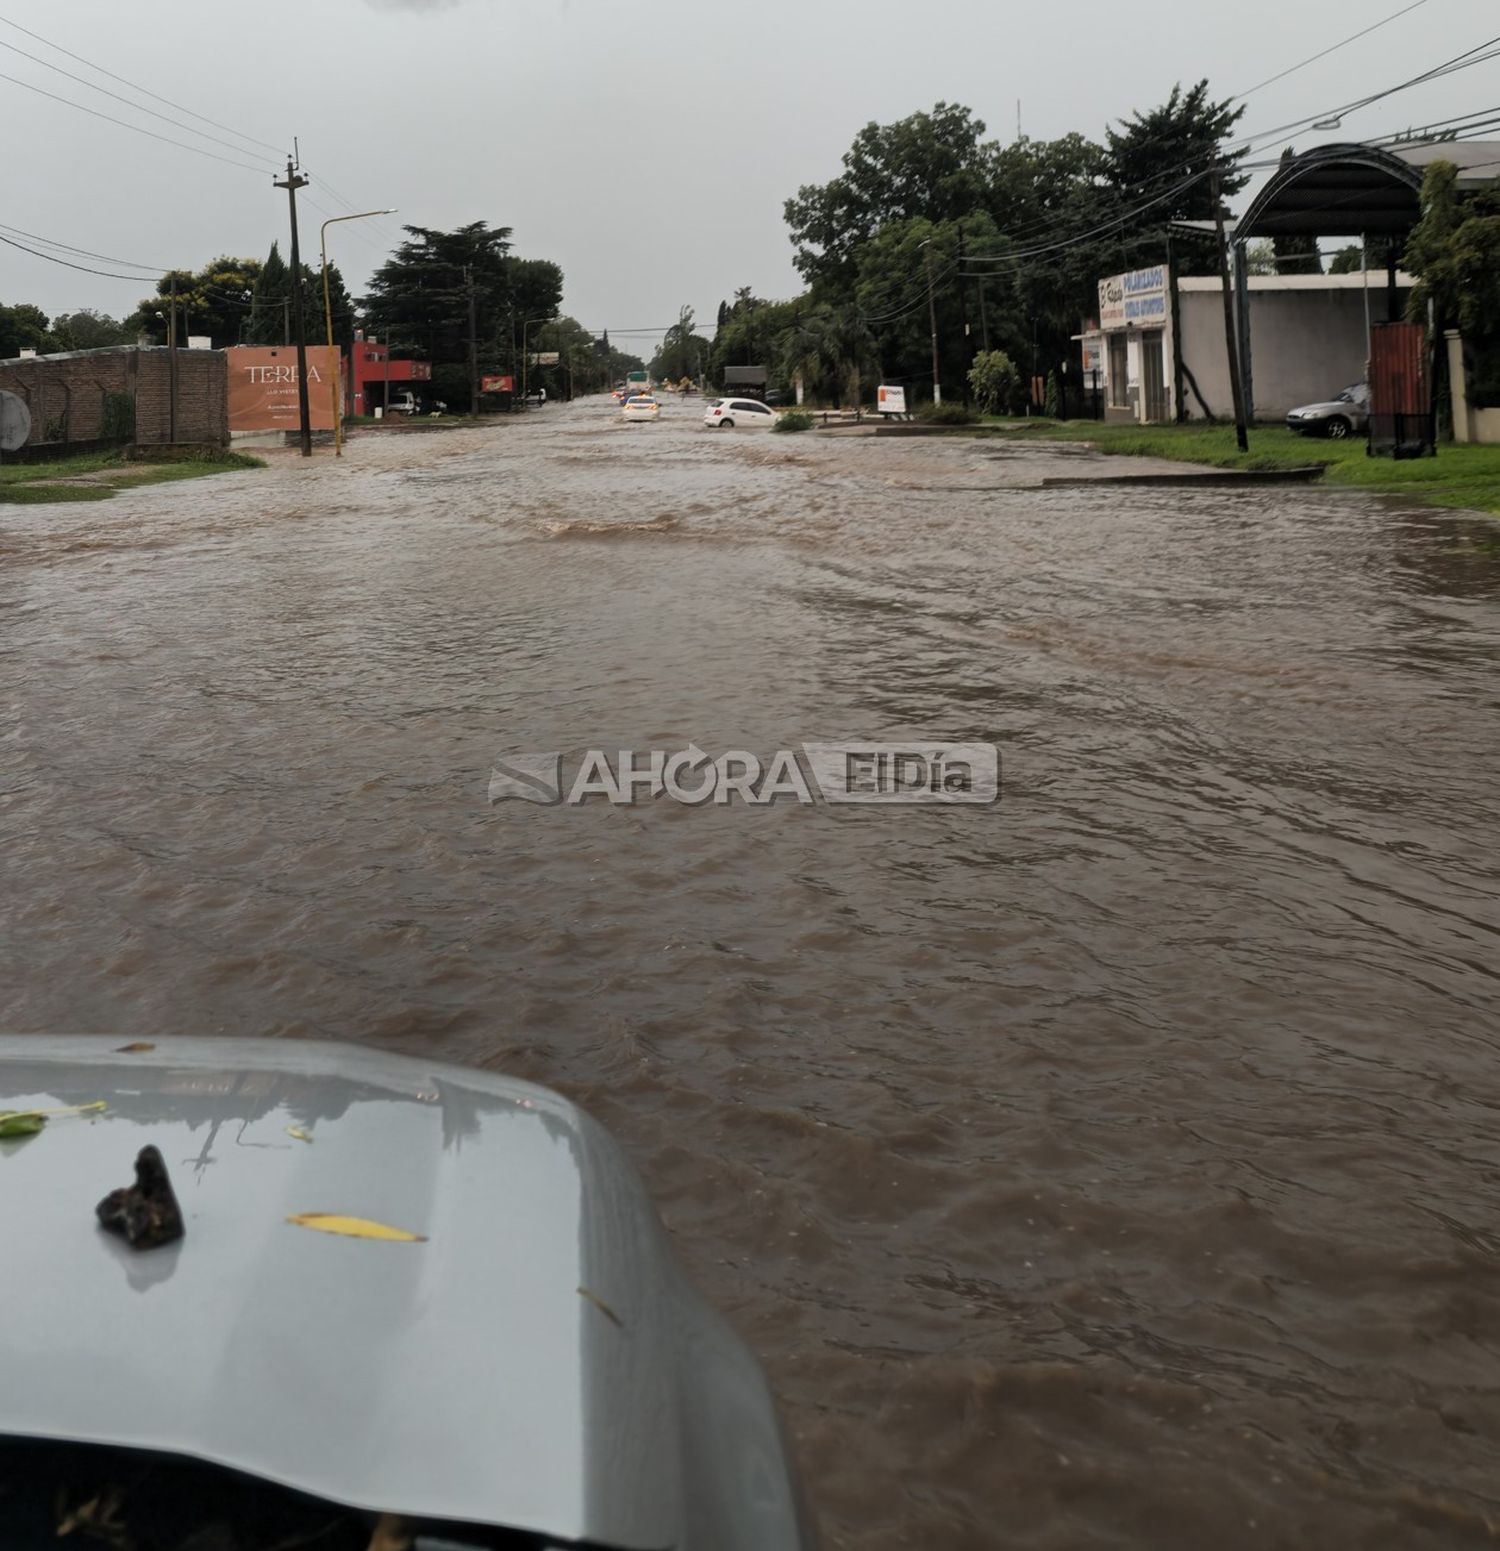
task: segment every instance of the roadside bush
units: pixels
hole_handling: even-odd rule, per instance
[[[812,429],[815,423],[812,415],[802,410],[790,410],[779,414],[772,428],[774,432],[783,433],[803,432]]]
[[[1061,395],[1057,373],[1053,371],[1048,373],[1043,410],[1045,417],[1052,419],[1057,419],[1061,417]]]
[[[132,394],[121,392],[105,392],[102,402],[100,435],[102,439],[127,442],[133,440],[135,432],[135,400]]]
[[[1013,411],[1020,388],[1020,377],[1015,365],[1005,352],[998,350],[978,353],[968,374],[970,387],[981,408],[988,414],[1007,414]]]
[[[935,405],[930,403],[920,407],[917,413],[917,419],[925,423],[940,425],[967,425],[977,423],[979,416],[973,409],[960,403],[946,403]]]

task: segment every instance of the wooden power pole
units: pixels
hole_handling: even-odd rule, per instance
[[[1243,385],[1240,373],[1239,353],[1236,332],[1230,270],[1219,173],[1216,169],[1213,175],[1212,187],[1225,320],[1227,356],[1235,417],[1237,445],[1241,452],[1248,452],[1249,448]]]
[[[470,417],[477,417],[480,412],[478,358],[477,351],[476,292],[472,269],[466,267],[465,272],[468,294],[469,367],[470,371],[471,400]]]
[[[176,320],[177,316],[177,277],[174,271],[171,276],[167,339],[169,354],[169,442],[175,445],[178,439],[178,365]]]
[[[932,251],[930,240],[923,244],[925,254],[927,275],[933,386],[933,406],[938,406],[942,403],[940,373],[939,350],[932,265]]]
[[[295,192],[309,182],[295,170],[293,159],[288,157],[286,182],[275,181],[274,186],[288,189],[290,209],[291,275],[291,312],[297,359],[300,448],[302,457],[310,457],[312,449],[310,411],[307,374],[306,339],[302,290],[302,276]]]

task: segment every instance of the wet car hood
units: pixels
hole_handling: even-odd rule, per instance
[[[353,1507],[510,1527],[625,1549],[692,1543],[682,1433],[705,1432],[682,1401],[684,1363],[728,1372],[742,1430],[727,1446],[761,1485],[777,1476],[779,1439],[747,1357],[680,1277],[643,1189],[604,1131],[557,1095],[523,1083],[347,1046],[280,1041],[162,1040],[145,1053],[117,1053],[118,1039],[0,1037],[0,1110],[109,1101],[101,1117],[56,1117],[33,1139],[0,1143],[0,1230],[7,1253],[0,1433],[147,1448],[211,1460]],[[131,1182],[134,1157],[147,1141],[161,1149],[184,1214],[187,1236],[169,1247],[137,1252],[98,1228],[93,1207],[108,1190]],[[350,1213],[425,1235],[423,1244],[332,1237],[287,1223],[300,1212]]]
[[[1344,400],[1327,400],[1296,406],[1288,411],[1289,415],[1323,415],[1359,413],[1364,411],[1365,405]]]

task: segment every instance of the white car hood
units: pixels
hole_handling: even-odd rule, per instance
[[[0,1143],[0,1240],[6,1245],[0,1433],[146,1448],[207,1459],[357,1508],[504,1526],[635,1551],[684,1543],[679,1355],[697,1316],[639,1183],[604,1132],[560,1097],[526,1084],[346,1046],[278,1041],[164,1040],[141,1054],[116,1053],[120,1039],[0,1038],[0,1110],[109,1101],[102,1117],[57,1117],[32,1139]],[[93,1207],[108,1190],[130,1183],[136,1151],[149,1141],[161,1149],[187,1223],[184,1241],[137,1252],[98,1227]],[[425,1235],[424,1244],[335,1238],[288,1224],[289,1214],[316,1211],[359,1215]]]

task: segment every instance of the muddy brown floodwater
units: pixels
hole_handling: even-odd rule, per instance
[[[356,438],[345,457],[140,491],[104,504],[0,508],[5,1020],[11,1029],[342,1037],[556,1084],[611,1126],[643,1169],[687,1265],[768,1364],[831,1547],[1468,1548],[1500,1538],[1500,1077],[1497,720],[1500,560],[1483,521],[1318,489],[1033,489],[1041,475],[1096,470],[1080,453],[969,441],[768,438],[699,431],[695,404],[628,428],[597,400],[474,431]],[[1002,747],[1005,796],[992,809],[488,804],[490,766],[507,753],[660,747],[758,750],[911,732]]]

